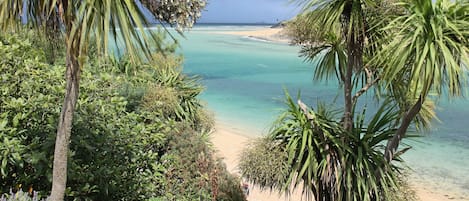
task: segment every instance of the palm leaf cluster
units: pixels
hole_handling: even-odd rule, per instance
[[[315,200],[392,200],[394,192],[398,191],[400,170],[391,161],[401,161],[400,157],[409,147],[398,150],[401,140],[412,135],[408,133],[408,128],[427,128],[435,117],[435,106],[431,98],[447,93],[452,96],[463,95],[462,87],[467,84],[469,32],[469,2],[441,0],[434,2],[430,0],[405,0],[399,3],[392,1],[348,0],[298,0],[305,8],[305,13],[298,17],[290,24],[293,28],[290,35],[297,39],[293,42],[303,45],[302,56],[316,65],[314,77],[320,79],[336,78],[338,82],[344,89],[344,113],[342,118],[335,117],[334,113],[320,105],[316,111],[309,108],[301,102],[295,103],[287,93],[288,110],[274,124],[274,128],[270,134],[271,144],[284,151],[288,162],[286,166],[280,166],[282,171],[287,171],[281,190],[287,191],[302,186],[305,193],[314,196]],[[374,95],[381,106],[370,119],[355,111],[359,97],[372,88],[376,89]],[[243,174],[255,183],[262,185],[279,186],[269,184],[275,181],[266,182],[259,178],[252,176],[252,170],[243,168]]]
[[[212,119],[211,119],[209,114],[204,110],[202,110],[203,106],[199,99],[195,98],[205,89],[200,83],[200,78],[196,76],[189,76],[184,74],[181,68],[177,67],[181,65],[181,59],[173,59],[174,63],[170,62],[165,64],[161,63],[156,63],[152,64],[155,71],[154,77],[156,85],[148,88],[144,98],[144,105],[158,109],[163,109],[157,105],[153,105],[163,99],[167,99],[167,101],[162,101],[161,104],[172,107],[164,112],[167,116],[171,116],[178,121],[191,122],[191,125],[194,129],[199,130],[210,129],[213,125]]]
[[[395,166],[388,165],[383,156],[384,142],[391,138],[395,131],[395,122],[398,111],[387,101],[379,109],[376,115],[365,122],[365,112],[357,116],[353,131],[349,132],[344,130],[337,115],[340,111],[330,109],[321,103],[315,111],[300,102],[296,103],[287,93],[286,98],[287,109],[276,122],[268,138],[269,143],[258,143],[262,146],[254,146],[247,150],[242,158],[240,166],[243,175],[252,182],[261,186],[284,192],[288,192],[299,187],[303,187],[303,193],[317,201],[342,200],[390,200],[398,187],[398,177],[400,169]],[[272,177],[264,173],[269,172],[268,164],[260,167],[259,163],[267,163],[276,167],[277,175]],[[377,175],[382,177],[378,180]]]
[[[401,139],[406,135],[406,131],[412,121],[416,121],[416,127],[424,127],[429,125],[428,117],[433,117],[434,113],[430,110],[433,106],[432,99],[437,98],[444,94],[451,96],[460,96],[464,94],[463,87],[467,85],[467,80],[469,44],[469,1],[455,1],[439,0],[435,2],[424,0],[414,0],[412,1],[405,1],[398,4],[403,10],[403,14],[394,18],[384,29],[389,32],[389,41],[382,45],[381,49],[371,63],[382,68],[382,76],[385,82],[385,92],[395,99],[402,112],[401,124],[393,139],[389,141],[386,150],[386,158],[390,161],[397,150]]]
[[[115,43],[118,47],[124,47],[132,60],[140,60],[144,58],[152,61],[152,53],[155,49],[161,51],[163,46],[157,33],[145,29],[150,23],[144,14],[145,6],[149,6],[148,2],[163,2],[161,1],[146,1],[148,4],[143,4],[139,1],[127,0],[9,0],[0,0],[0,28],[7,31],[25,21],[37,27],[44,26],[53,12],[59,16],[58,22],[62,31],[66,50],[66,69],[65,73],[66,83],[66,90],[63,107],[57,129],[56,145],[54,155],[53,180],[51,200],[56,201],[63,200],[67,177],[67,156],[71,134],[73,118],[79,94],[81,72],[88,59],[88,54],[91,42],[97,45],[97,54],[92,56],[107,56],[110,41]],[[173,9],[149,9],[154,16],[171,16],[158,19],[164,22],[184,26],[189,25],[199,17],[198,13],[205,7],[204,0],[189,0],[179,2],[165,1],[164,7]],[[171,21],[174,17],[179,20]]]
[[[380,65],[384,66],[384,76],[390,83],[394,80],[407,80],[407,91],[411,91],[414,97],[423,96],[427,96],[432,90],[439,94],[443,94],[443,88],[447,88],[450,95],[461,95],[461,86],[466,84],[465,75],[469,62],[468,56],[469,52],[469,3],[466,1],[461,1],[453,2],[445,0],[439,0],[434,3],[426,0],[416,0],[411,2],[404,2],[399,4],[406,10],[405,14],[396,18],[386,29],[393,30],[391,38],[395,38],[391,42],[383,47],[382,51],[375,59]],[[390,60],[385,58],[400,58]]]

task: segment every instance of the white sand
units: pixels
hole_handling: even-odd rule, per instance
[[[223,34],[236,35],[249,37],[262,40],[281,43],[290,43],[291,40],[287,37],[285,33],[283,28],[265,28],[267,29],[263,29],[248,31],[229,31],[215,32],[213,33]]]
[[[212,139],[215,146],[219,150],[219,155],[223,157],[229,171],[233,173],[238,174],[236,166],[240,154],[242,150],[247,144],[250,138],[246,137],[241,131],[221,123],[217,123],[216,132],[212,135]],[[433,187],[423,184],[410,181],[411,184],[420,200],[425,201],[468,201],[469,199],[456,195],[458,193],[438,191]],[[245,36],[275,42],[284,43],[288,43],[291,41],[285,35],[282,28],[269,28],[265,29],[262,29],[250,31],[235,31],[215,32],[219,34],[225,34]],[[255,187],[253,187],[248,198],[249,201],[283,201],[288,200],[283,196],[277,195],[279,194],[262,191]],[[301,200],[301,194],[299,190],[292,195],[290,200]]]

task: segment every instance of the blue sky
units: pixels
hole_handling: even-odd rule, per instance
[[[276,23],[276,22],[292,18],[297,12],[296,5],[292,4],[289,4],[289,0],[208,0],[208,4],[205,12],[202,13],[202,16],[199,22],[231,23]]]

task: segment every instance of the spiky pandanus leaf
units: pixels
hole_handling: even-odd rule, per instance
[[[400,143],[411,123],[416,119],[418,123],[425,126],[430,122],[427,118],[432,117],[431,109],[432,105],[428,100],[431,93],[438,97],[445,93],[451,96],[463,96],[463,87],[467,85],[467,74],[469,62],[468,56],[469,52],[469,1],[459,1],[439,0],[435,2],[428,0],[413,0],[411,1],[404,1],[399,4],[405,12],[393,20],[385,29],[390,30],[389,41],[383,45],[382,49],[372,62],[376,65],[383,67],[382,77],[387,82],[386,87],[402,107],[402,119],[400,127],[392,139],[388,143],[386,150],[386,158],[390,162],[396,153]],[[420,114],[421,110],[426,112]]]
[[[256,184],[289,193],[293,189],[302,188],[307,197],[313,197],[318,201],[341,200],[367,200],[386,199],[392,197],[391,192],[395,192],[398,173],[397,167],[388,165],[384,159],[383,142],[387,141],[394,134],[398,111],[388,100],[377,111],[377,115],[366,121],[365,112],[357,116],[356,123],[352,132],[346,132],[341,125],[340,119],[336,117],[340,110],[332,110],[327,106],[319,104],[316,110],[312,110],[300,101],[296,104],[287,92],[286,97],[287,109],[274,124],[273,128],[267,138],[268,145],[275,148],[268,149],[257,147],[258,154],[248,151],[249,155],[243,156],[240,168],[246,178]],[[280,165],[280,172],[282,176],[277,180],[266,176],[270,169],[264,165],[261,169],[255,166],[260,164],[253,160],[263,156],[262,161],[276,161],[282,157],[284,162],[275,162]],[[274,149],[281,157],[269,159]],[[378,171],[381,178],[377,180]]]

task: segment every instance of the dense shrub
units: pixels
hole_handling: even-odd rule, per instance
[[[261,187],[268,188],[271,190],[284,188],[281,184],[286,183],[291,169],[289,166],[287,153],[274,141],[268,138],[259,138],[250,143],[248,147],[242,151],[240,159],[239,168],[242,172],[240,173],[245,177],[254,180],[259,183]]]
[[[240,187],[240,183],[239,179],[228,173],[222,161],[214,156],[214,150],[208,146],[209,142],[209,134],[196,134],[189,128],[182,128],[180,132],[168,137],[168,144],[166,153],[162,159],[163,164],[166,170],[165,174],[166,180],[163,197],[158,199],[163,200],[211,200],[242,201],[246,199]]]
[[[153,120],[153,116],[143,112],[139,113],[126,112],[126,99],[115,92],[124,79],[108,73],[87,73],[82,73],[82,86],[72,133],[69,171],[67,196],[87,200],[114,200],[118,199],[135,200],[155,196],[162,176],[158,153],[164,141],[164,133],[171,129],[171,124],[163,121]],[[52,153],[58,116],[63,95],[63,67],[45,65],[41,52],[37,52],[28,41],[11,37],[5,38],[0,51],[2,63],[0,67],[2,85],[0,91],[2,95],[0,99],[1,123],[0,131],[2,146],[1,186],[4,193],[9,188],[21,184],[26,188],[31,187],[46,193],[50,188]]]
[[[54,133],[59,111],[64,82],[60,79],[63,73],[61,68],[44,64],[45,58],[43,53],[32,46],[28,39],[5,35],[0,37],[0,84],[0,128],[1,158],[2,164],[0,168],[0,184],[2,192],[7,192],[9,188],[21,184],[27,189],[31,186],[35,189],[41,189],[50,188],[51,166]]]
[[[206,200],[244,200],[238,179],[227,172],[221,161],[213,156],[213,150],[208,145],[208,134],[200,134],[202,130],[209,130],[213,122],[196,96],[203,90],[197,79],[181,74],[180,61],[175,57],[161,57],[153,63],[139,64],[127,62],[92,61],[83,71],[79,98],[72,131],[66,200],[145,200],[151,197],[166,200],[192,200],[197,197]],[[47,194],[51,186],[53,148],[57,122],[60,111],[60,104],[64,94],[63,67],[48,65],[46,56],[34,43],[29,41],[27,35],[0,35],[0,193],[6,193],[13,187],[20,191],[32,189]],[[127,65],[125,73],[121,71],[122,65]]]

